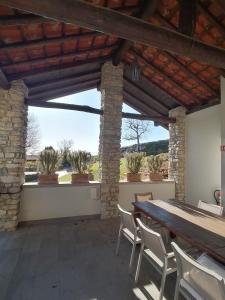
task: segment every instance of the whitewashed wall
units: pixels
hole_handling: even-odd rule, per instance
[[[185,179],[186,185],[186,200],[190,203],[197,205],[199,199],[209,202],[214,202],[213,191],[221,186],[221,155],[220,151],[221,137],[220,108],[220,104],[200,111],[187,116],[186,121],[186,175]]]
[[[99,184],[92,184],[76,186],[61,184],[57,186],[47,187],[42,187],[35,185],[25,185],[24,188],[21,204],[20,217],[20,221],[26,221],[47,219],[78,216],[96,215],[100,214],[99,190],[100,186]],[[128,209],[132,208],[131,202],[134,201],[134,193],[141,192],[152,192],[155,199],[165,199],[174,198],[175,193],[174,184],[173,182],[164,182],[162,183],[120,183],[119,202],[124,208]]]

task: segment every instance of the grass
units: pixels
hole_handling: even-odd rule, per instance
[[[71,182],[71,174],[69,173],[67,174],[66,174],[59,178],[59,182],[61,183],[66,182]]]

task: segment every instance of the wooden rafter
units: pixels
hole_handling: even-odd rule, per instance
[[[156,99],[145,91],[140,87],[133,82],[129,80],[129,79],[125,77],[124,79],[125,87],[126,85],[130,88],[127,89],[129,90],[133,89],[137,91],[136,92],[140,97],[141,98],[146,97],[148,100],[150,102],[155,106],[159,108],[160,110],[168,112],[168,106],[163,103],[160,101]]]
[[[150,114],[159,116],[163,116],[163,114],[156,111],[154,107],[152,107],[148,102],[148,104],[145,102],[140,98],[139,99],[139,95],[135,95],[131,93],[131,92],[126,89],[125,88],[123,92],[124,98],[125,99],[126,99],[136,106],[136,109],[138,106],[140,110],[141,108],[146,114]]]
[[[183,71],[188,74],[188,76],[197,82],[198,82],[198,84],[202,86],[209,91],[209,92],[217,97],[221,96],[219,94],[219,93],[209,86],[205,81],[201,79],[187,67],[180,62],[171,54],[165,51],[163,51],[163,54],[166,56]],[[155,17],[163,24],[171,29],[174,29],[174,26],[160,15],[158,13]]]
[[[145,0],[142,7],[139,12],[135,15],[134,16],[143,20],[147,21],[148,18],[152,15],[153,15],[157,8],[159,2],[157,1],[159,0]],[[122,60],[126,52],[128,52],[132,45],[132,44],[133,43],[128,40],[122,40],[121,44],[119,48],[116,52],[113,58],[113,63],[114,65],[118,65]]]
[[[203,3],[199,1],[198,4],[197,8],[199,12],[200,12],[207,17],[210,22],[211,23],[217,28],[218,28],[223,35],[225,35],[225,28],[216,18],[207,8]]]
[[[45,102],[31,101],[27,100],[26,102],[28,106],[34,106],[39,107],[52,108],[70,110],[85,112],[99,115],[103,115],[104,111],[100,109],[98,109],[88,106],[76,105],[72,104],[68,104],[51,102]],[[174,118],[162,117],[144,115],[140,114],[128,113],[123,112],[122,115],[123,118],[135,119],[142,120],[149,120],[158,122],[166,124],[171,123],[175,123],[176,121]]]
[[[180,11],[179,12],[179,31],[184,34],[192,37],[194,34],[196,23],[196,16],[197,4],[197,0],[179,0]]]
[[[70,85],[58,88],[55,88],[54,90],[39,92],[41,93],[36,93],[28,97],[27,99],[31,100],[46,101],[56,98],[61,97],[65,95],[64,93],[70,94],[77,93],[88,90],[88,89],[92,89],[97,87],[97,83],[101,80],[99,78],[95,78],[95,79],[88,80],[85,82]]]
[[[53,43],[61,43],[79,40],[83,38],[94,38],[103,34],[96,32],[88,32],[86,33],[85,33],[73,35],[62,37],[55,37],[47,39],[43,39],[39,40],[22,42],[18,43],[5,45],[0,48],[0,53],[5,53],[3,52],[11,50],[30,49],[36,47],[47,46],[52,44]]]
[[[64,73],[68,71],[73,72],[80,72],[85,69],[91,69],[96,68],[96,64],[100,65],[99,66],[107,61],[111,60],[111,57],[107,55],[96,59],[88,59],[84,61],[82,61],[54,66],[47,67],[47,68],[29,71],[8,75],[8,77],[10,81],[15,80],[22,79],[30,81],[30,80],[43,81],[44,76],[50,76],[54,77],[56,76],[60,77],[64,76]]]
[[[55,20],[39,16],[32,14],[21,14],[23,15],[19,15],[3,17],[1,15],[0,22],[0,26],[10,26],[29,25],[45,23],[51,23],[55,22]],[[135,14],[139,11],[139,7],[137,6],[126,6],[128,7],[123,7],[117,8],[115,9],[121,12],[121,13],[128,14],[130,13]]]
[[[118,46],[107,46],[101,47],[103,46],[99,47],[95,47],[97,48],[79,50],[79,51],[67,54],[59,55],[55,55],[47,57],[39,58],[33,58],[33,59],[21,62],[17,62],[3,65],[4,69],[12,68],[17,67],[25,67],[30,64],[37,64],[42,63],[40,64],[47,63],[53,59],[63,59],[74,58],[79,55],[82,54],[87,54],[91,52],[98,51],[103,51],[108,50],[112,51],[118,48],[116,47]]]
[[[86,82],[87,80],[100,79],[101,74],[100,69],[98,69],[88,73],[87,72],[69,76],[58,79],[53,79],[46,82],[42,82],[37,84],[30,85],[28,86],[29,90],[29,95],[33,95],[47,90],[48,91],[56,89],[54,88],[64,87],[70,85]]]
[[[32,13],[68,23],[74,24],[96,31],[104,32],[110,35],[115,35],[121,38],[145,45],[154,47],[168,51],[179,55],[186,56],[194,60],[200,61],[220,68],[225,68],[225,50],[211,45],[206,44],[192,38],[166,28],[163,28],[123,14],[114,10],[103,7],[93,5],[88,2],[81,1],[57,0],[50,0],[43,5],[41,2],[33,0],[26,1],[22,0],[0,0],[0,4],[9,6],[18,9],[27,11]]]
[[[190,91],[188,91],[184,88],[178,84],[178,83],[168,76],[161,70],[146,59],[138,53],[137,52],[137,51],[132,49],[132,52],[130,49],[130,52],[137,56],[139,60],[143,62],[144,66],[148,66],[157,74],[158,74],[163,77],[173,86],[180,90],[189,97],[197,103],[199,104],[200,102],[200,100],[195,97]],[[184,104],[183,104],[184,106],[186,105]]]

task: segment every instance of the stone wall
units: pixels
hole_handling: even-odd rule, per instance
[[[185,172],[185,121],[186,109],[183,107],[177,107],[177,108],[170,110],[169,116],[172,118],[176,118],[176,123],[169,124],[169,133],[170,137],[169,142],[169,179],[174,180],[176,184],[175,195],[176,199],[181,201],[185,201],[185,180],[184,176]]]
[[[100,142],[99,146],[100,164],[100,173],[101,187],[100,191],[101,207],[101,214],[102,218],[111,217],[117,215],[117,208],[119,189],[120,152],[120,148],[122,115],[123,91],[123,65],[113,66],[111,62],[107,62],[102,66],[101,81],[101,108],[105,111],[100,122]]]
[[[24,177],[25,151],[25,140],[27,116],[27,108],[24,102],[24,98],[27,92],[27,89],[22,81],[13,81],[10,90],[6,90],[0,89],[0,231],[9,230],[14,230],[18,223],[18,217],[21,192],[20,192]]]

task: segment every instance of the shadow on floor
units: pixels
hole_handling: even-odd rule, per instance
[[[0,233],[0,300],[101,300],[134,300],[157,299],[161,276],[154,270],[150,264],[143,259],[143,266],[141,270],[139,284],[134,285],[134,276],[139,248],[137,251],[132,275],[128,275],[128,266],[131,250],[131,246],[127,240],[122,239],[119,256],[115,256],[115,249],[119,220],[97,220],[91,220],[53,224],[42,224],[25,226],[13,233]],[[168,276],[165,291],[165,299],[169,300],[173,298],[176,274]]]

